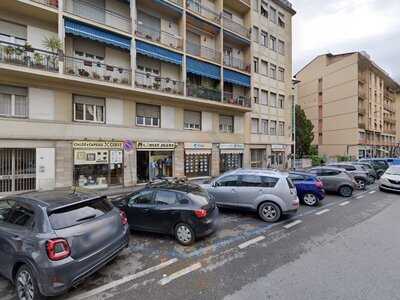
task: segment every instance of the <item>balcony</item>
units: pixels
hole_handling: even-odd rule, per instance
[[[360,129],[364,129],[365,131],[366,127],[365,123],[359,122],[358,125],[359,130]]]
[[[384,93],[384,97],[392,101],[394,101],[394,99],[393,95],[392,95],[386,91]]]
[[[161,31],[150,26],[143,24],[138,24],[136,34],[137,36],[148,40],[160,44],[176,49],[182,50],[183,44],[183,40],[181,37],[177,36],[174,35],[164,31]]]
[[[246,64],[242,59],[227,55],[224,55],[224,65],[229,67],[244,71],[250,73],[251,69],[251,68],[250,64]]]
[[[196,43],[190,42],[192,41],[187,41],[186,44],[186,52],[192,55],[204,58],[212,61],[218,63],[220,63],[221,59],[221,53],[218,51],[214,49],[206,47]]]
[[[64,2],[64,11],[77,16],[111,27],[115,29],[123,31],[129,33],[131,32],[131,20],[130,18],[113,11],[106,9],[103,7],[94,5],[90,2],[83,0],[72,0]],[[127,5],[127,10],[129,9]]]
[[[58,54],[42,50],[20,45],[2,41],[0,41],[0,63],[8,64],[12,65],[25,67],[33,69],[46,71],[53,72],[58,72],[59,68],[59,59]]]
[[[188,84],[187,87],[187,96],[211,100],[220,102],[221,100],[221,91],[216,89],[207,88],[202,86],[192,85]]]
[[[108,65],[98,62],[89,61],[78,58],[71,57],[65,56],[65,61],[64,70],[65,74],[70,75],[101,81],[117,84],[131,85],[131,70],[123,68],[116,66]]]
[[[359,91],[358,97],[360,98],[358,99],[365,100],[366,98],[366,93],[363,91]]]
[[[383,104],[385,110],[389,111],[390,112],[395,112],[394,106],[390,104],[386,103]]]
[[[358,110],[358,114],[361,115],[365,115],[366,113],[366,109],[363,107],[359,107]]]
[[[165,78],[147,73],[136,71],[135,82],[135,86],[138,88],[153,90],[165,93],[183,95],[184,89],[184,84],[183,82],[168,78]]]
[[[213,10],[200,4],[200,3],[194,0],[186,0],[186,5],[187,9],[198,14],[207,19],[213,22],[220,23],[221,20],[220,15]]]
[[[250,30],[244,26],[240,24],[225,16],[223,18],[224,24],[223,22],[224,28],[225,28],[237,34],[248,39],[250,39]]]
[[[396,119],[392,117],[387,117],[389,118],[384,118],[384,122],[386,122],[390,124],[396,124]]]
[[[234,95],[233,93],[229,92],[224,92],[223,99],[223,103],[224,103],[241,106],[244,107],[251,107],[251,101],[250,97],[242,95]]]
[[[168,3],[168,1],[173,3],[177,5],[182,7],[183,5],[183,1],[181,0],[166,0]]]
[[[366,79],[364,75],[365,74],[359,73],[358,75],[358,79],[359,83],[364,84],[366,83]]]
[[[57,0],[30,0],[33,2],[37,3],[57,9],[59,5],[59,1]]]

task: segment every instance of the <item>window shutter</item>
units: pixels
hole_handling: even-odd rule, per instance
[[[75,97],[74,95],[74,102],[76,103],[94,105],[101,106],[105,106],[105,99],[103,98],[92,97],[84,96],[80,96],[76,95]]]
[[[137,110],[136,115],[138,116],[142,116],[156,118],[160,118],[160,106],[141,104],[137,104],[136,108]]]

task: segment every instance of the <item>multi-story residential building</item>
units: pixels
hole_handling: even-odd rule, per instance
[[[291,17],[294,12],[288,3],[276,0],[254,4],[246,0],[6,0],[0,2],[0,193],[10,193],[28,190],[78,186],[89,188],[107,188],[113,186],[128,186],[148,181],[161,176],[185,176],[189,178],[210,177],[233,168],[255,165],[253,148],[267,150],[267,144],[285,159],[290,143],[286,97],[291,96]],[[262,107],[258,103],[252,104],[254,85],[277,103]],[[270,122],[268,134],[250,133],[251,117]],[[264,46],[251,42],[251,29],[254,25],[263,30],[269,34]],[[262,76],[259,69],[264,61],[276,67]],[[260,60],[260,66],[253,65],[256,58]],[[267,160],[267,151],[259,159]]]
[[[385,71],[372,61],[368,54],[364,52],[354,52],[336,55],[330,54],[321,55],[317,57],[296,74],[296,79],[300,80],[298,87],[298,99],[306,114],[314,125],[314,144],[318,146],[319,153],[329,156],[347,155],[360,158],[365,157],[392,156],[396,145],[396,127],[398,115],[396,108],[400,100],[399,94],[400,86]]]

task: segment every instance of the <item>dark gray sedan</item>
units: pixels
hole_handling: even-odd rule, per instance
[[[126,216],[112,205],[103,197],[90,193],[63,191],[32,193],[0,199],[0,274],[13,282],[16,287],[18,299],[22,300],[33,300],[40,299],[44,296],[53,296],[61,294],[79,283],[102,267],[116,256],[128,245],[129,233]]]

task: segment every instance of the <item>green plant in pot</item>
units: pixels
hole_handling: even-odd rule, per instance
[[[5,52],[8,60],[11,60],[11,56],[15,53],[15,51],[14,47],[10,46],[8,46],[5,48]]]
[[[62,41],[56,36],[52,36],[50,37],[45,37],[42,43],[45,48],[51,52],[52,52],[50,59],[50,60],[55,69],[56,67],[58,56],[58,52],[62,50],[64,46],[63,45]]]
[[[44,66],[43,64],[44,60],[43,56],[39,53],[35,53],[34,56],[34,61],[35,65],[39,67],[43,67]]]

